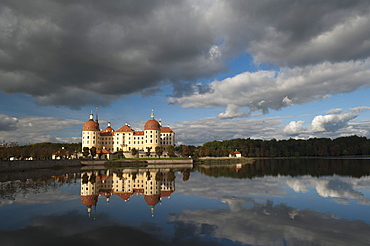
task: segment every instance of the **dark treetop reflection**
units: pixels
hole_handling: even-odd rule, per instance
[[[130,245],[262,245],[369,245],[370,216],[368,212],[370,201],[370,181],[368,160],[283,160],[279,161],[263,160],[252,164],[217,167],[200,166],[191,172],[187,169],[151,169],[89,170],[46,178],[6,181],[1,183],[0,236],[4,245],[64,245],[68,243],[98,245],[110,243]]]

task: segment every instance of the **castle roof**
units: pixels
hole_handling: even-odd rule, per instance
[[[115,131],[118,132],[134,132],[134,130],[129,127],[131,126],[125,125],[123,126],[117,130]]]
[[[124,200],[126,200],[124,201],[128,200],[133,193],[131,192],[118,192],[120,193],[115,193],[116,195],[120,197]]]
[[[147,205],[151,206],[155,206],[158,202],[159,204],[160,199],[159,195],[144,195],[144,200],[146,201]]]
[[[104,148],[103,149],[97,152],[97,154],[113,154]]]
[[[160,126],[161,127],[159,123],[159,122],[154,119],[150,119],[152,120],[149,120],[145,123],[144,128],[144,130],[160,130]]]
[[[98,200],[98,195],[90,195],[86,196],[81,196],[81,200],[83,204],[89,207],[95,205],[96,205],[96,204]]]
[[[160,127],[161,132],[164,133],[173,133],[173,130],[169,127]]]
[[[83,131],[100,131],[99,127],[99,123],[91,119],[90,120],[86,122],[83,126]]]

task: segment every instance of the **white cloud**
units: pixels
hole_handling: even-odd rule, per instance
[[[306,127],[303,125],[305,121],[292,121],[284,127],[283,131],[285,135],[292,136],[298,136],[305,139],[316,137],[336,138],[339,136],[346,136],[353,135],[369,137],[370,135],[368,128],[368,121],[354,121],[362,112],[370,108],[366,106],[359,107],[350,109],[351,112],[342,113],[342,109],[335,109],[329,110],[327,115],[319,115],[314,117],[310,125]]]
[[[292,135],[292,136],[300,134],[303,130],[304,128],[302,124],[304,124],[304,121],[292,121],[283,129],[284,133],[288,135]]]
[[[342,113],[342,109],[338,108],[334,109],[332,109],[326,112],[326,114],[338,114]]]
[[[180,104],[183,108],[214,107],[228,107],[233,104],[233,111],[238,111],[237,107],[241,108],[246,107],[253,111],[261,110],[266,113],[271,109],[276,110],[296,104],[302,104],[326,98],[333,94],[344,93],[354,91],[362,87],[369,87],[370,83],[369,79],[370,75],[370,59],[365,60],[334,63],[325,62],[317,65],[289,68],[281,68],[279,72],[269,71],[245,72],[236,76],[219,81],[214,81],[209,85],[210,89],[207,93],[195,93],[191,95],[177,98],[173,97],[169,98],[169,102]],[[227,111],[223,114],[227,115]]]
[[[311,126],[311,130],[314,132],[327,131],[334,132],[342,128],[346,127],[349,121],[357,117],[358,115],[359,114],[351,113],[343,113],[345,114],[338,115],[334,115],[334,114],[330,115],[326,115],[322,116],[323,115],[316,116],[312,121]]]

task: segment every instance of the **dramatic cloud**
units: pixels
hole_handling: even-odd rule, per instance
[[[328,95],[351,91],[368,86],[370,45],[369,2],[360,0],[343,2],[333,1],[302,1],[284,0],[274,4],[269,1],[193,1],[117,1],[103,4],[98,1],[18,1],[4,0],[0,5],[0,85],[2,91],[8,93],[23,93],[33,96],[38,104],[67,105],[75,108],[90,104],[108,105],[112,100],[136,93],[146,96],[159,91],[164,83],[174,87],[172,103],[178,103],[185,107],[224,107],[228,109],[219,117],[226,118],[239,117],[245,114],[237,109],[247,106],[251,110],[279,109],[294,104],[300,104],[324,98]],[[254,73],[244,73],[220,82],[216,81],[209,86],[193,86],[199,79],[212,77],[227,69],[226,65],[229,60],[245,53],[250,53],[256,64],[264,63],[282,67],[276,75],[274,71],[261,71]]]

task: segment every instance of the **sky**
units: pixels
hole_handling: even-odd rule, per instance
[[[115,130],[127,123],[134,129],[142,130],[153,109],[156,118],[176,132],[176,144],[199,145],[209,141],[239,138],[266,139],[306,139],[316,137],[334,138],[353,135],[370,137],[370,13],[370,1],[364,0],[282,0],[278,1],[258,0],[178,0],[118,1],[3,0],[0,4],[0,142],[27,144],[39,142],[80,142],[82,126],[89,118],[89,112],[98,113],[100,126],[104,129],[109,120]]]

